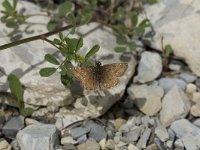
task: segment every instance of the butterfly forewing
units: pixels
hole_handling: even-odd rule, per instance
[[[128,64],[126,63],[112,63],[114,64],[109,64],[102,66],[102,70],[105,72],[108,72],[108,74],[113,74],[115,76],[119,77],[123,75],[126,70],[128,66]]]
[[[73,69],[73,73],[75,77],[76,78],[80,81],[82,86],[86,89],[89,90],[93,90],[97,89],[98,84],[96,80],[95,76],[93,72],[94,72],[94,67],[76,67]]]

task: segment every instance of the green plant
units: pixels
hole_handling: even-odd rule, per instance
[[[59,69],[60,74],[62,83],[66,85],[70,85],[73,81],[73,76],[72,72],[73,66],[72,62],[75,62],[82,66],[82,65],[86,66],[90,66],[93,65],[90,59],[98,51],[100,47],[99,45],[95,45],[87,52],[85,56],[82,56],[78,54],[78,53],[83,45],[83,40],[82,38],[76,39],[78,38],[70,38],[67,36],[63,37],[65,36],[61,33],[59,33],[59,38],[54,39],[53,41],[48,41],[57,48],[58,48],[61,54],[63,55],[64,59],[62,62],[59,62],[53,55],[47,54],[45,56],[45,60],[52,64],[57,65],[57,67],[52,67],[42,68],[40,71],[40,75],[44,77],[47,77],[53,74],[54,73]]]
[[[11,94],[15,97],[17,101],[17,105],[19,109],[20,114],[26,117],[26,116],[30,116],[32,114],[33,110],[32,108],[27,108],[29,107],[25,108],[25,107],[23,99],[23,96],[24,90],[19,80],[14,74],[10,74],[8,77],[9,85],[11,92]]]

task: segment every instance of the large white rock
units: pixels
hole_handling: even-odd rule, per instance
[[[190,109],[190,103],[188,98],[185,94],[179,87],[175,86],[164,96],[164,97],[162,101],[162,108],[160,112],[160,119],[162,124],[166,126],[168,126],[174,121],[185,117],[188,113]]]
[[[59,146],[58,132],[57,128],[53,125],[47,124],[39,124],[37,125],[30,125],[22,130],[18,132],[17,136],[17,140],[21,149],[22,150],[55,150],[57,146]]]
[[[153,38],[149,37],[148,31],[144,36],[143,39],[147,44],[153,48],[161,50],[161,37],[164,37],[164,45],[170,44],[172,47],[176,56],[183,58],[190,67],[194,73],[200,76],[200,50],[199,52],[200,46],[200,27],[199,12],[200,0],[160,0],[157,4],[153,5],[149,5],[145,7],[145,11],[149,20],[150,20],[155,31],[155,34]]]

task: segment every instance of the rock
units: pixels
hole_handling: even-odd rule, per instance
[[[154,143],[156,144],[151,144],[153,145],[149,146],[149,149],[156,149],[157,150],[157,149],[161,150],[165,150],[166,149],[163,142],[159,139],[156,137],[154,139]]]
[[[158,146],[155,144],[150,144],[152,145],[148,145],[146,149],[147,150],[159,150]]]
[[[141,122],[141,118],[142,117],[138,116],[135,121],[135,125],[139,126],[140,125],[142,121]]]
[[[75,127],[77,128],[73,128],[69,130],[69,132],[73,138],[74,139],[76,139],[83,135],[84,135],[90,132],[90,128],[88,127]]]
[[[194,120],[193,124],[198,127],[200,128],[200,118],[196,118],[198,119]]]
[[[22,116],[15,116],[17,117],[13,117],[8,121],[6,122],[2,129],[2,133],[7,137],[13,139],[17,138],[16,137],[17,132],[24,127],[24,117]]]
[[[17,133],[17,140],[21,149],[22,150],[36,150],[34,149],[41,150],[47,149],[50,150],[55,150],[55,148],[59,145],[58,132],[58,131],[54,125],[46,124],[44,125],[31,125],[25,128]]]
[[[10,142],[11,147],[15,150],[20,150],[19,144],[18,143],[16,139],[12,140],[11,144]]]
[[[140,141],[138,141],[136,146],[141,149],[142,148],[146,148],[146,145],[148,140],[151,133],[151,129],[148,128],[146,129],[145,130],[142,134],[139,140]]]
[[[105,149],[106,147],[106,141],[107,143],[106,139],[102,139],[99,143],[99,144],[101,148],[101,149]]]
[[[115,125],[116,129],[118,129],[127,122],[126,121],[126,120],[121,118],[117,118],[115,121]]]
[[[141,131],[142,130],[138,127],[136,126],[132,128],[131,131],[130,131],[126,133],[124,133],[124,137],[127,138],[128,141],[131,142],[136,142],[138,139],[140,135]]]
[[[69,143],[67,143],[63,145],[63,149],[61,150],[76,150],[76,148],[73,144]]]
[[[155,133],[159,139],[163,142],[167,141],[169,139],[169,135],[166,128],[163,126],[157,126],[155,129]]]
[[[187,84],[186,88],[186,92],[190,94],[194,93],[195,91],[196,93],[197,88],[195,84],[190,83],[188,84]]]
[[[176,136],[174,132],[171,128],[168,128],[169,139],[172,141],[176,140],[175,139],[175,135]]]
[[[140,119],[142,120],[142,124],[147,127],[149,126],[150,118],[149,116],[144,116]]]
[[[104,146],[108,149],[115,149],[115,143],[112,139],[108,139],[106,143],[106,146]]]
[[[122,133],[120,132],[116,132],[114,139],[113,139],[116,144],[118,144],[120,141],[122,137]]]
[[[37,125],[42,124],[44,124],[34,119],[30,118],[25,118],[25,122],[26,126],[33,124]]]
[[[77,146],[77,150],[100,150],[100,146],[96,141],[91,139],[92,140],[87,140],[86,142],[81,144]]]
[[[32,113],[32,117],[43,117],[47,115],[48,114],[48,110],[45,108],[40,108]]]
[[[139,63],[138,69],[138,73],[136,77],[133,79],[136,81],[140,81],[138,82],[143,83],[151,81],[157,78],[160,74],[162,70],[162,61],[160,55],[156,53],[148,52],[143,52],[141,56],[141,59]]]
[[[128,150],[139,150],[135,145],[131,144],[128,145]]]
[[[169,65],[169,69],[173,71],[180,72],[181,68],[182,67],[178,64],[176,64],[170,63]]]
[[[123,124],[119,129],[118,131],[123,132],[121,133],[126,133],[130,131],[129,125],[127,124]]]
[[[80,144],[84,143],[87,139],[88,139],[86,134],[85,134],[81,136],[77,139],[77,142]]]
[[[99,142],[100,141],[103,139],[107,138],[107,134],[103,127],[100,125],[96,123],[90,123],[87,125],[90,130],[90,131],[88,135],[89,138],[92,138]]]
[[[148,19],[150,20],[156,34],[153,37],[149,35],[151,31],[149,30],[145,30],[147,31],[142,38],[144,42],[154,49],[162,50],[162,44],[160,44],[161,37],[164,37],[164,45],[170,44],[173,49],[173,54],[178,57],[182,58],[189,65],[191,69],[195,74],[200,75],[200,51],[197,50],[200,48],[199,44],[199,40],[195,39],[200,39],[200,35],[198,34],[200,31],[199,27],[200,23],[197,19],[200,16],[197,12],[199,8],[200,2],[199,0],[189,1],[185,0],[181,0],[177,1],[170,0],[168,1],[160,1],[154,5],[150,5],[145,7],[146,14],[148,14]]]
[[[71,136],[65,136],[67,137],[62,137],[61,140],[61,144],[64,145],[69,143],[73,144],[77,144],[77,140],[76,142]]]
[[[161,108],[161,97],[163,96],[164,92],[162,88],[156,85],[150,85],[150,86],[143,84],[145,85],[131,85],[128,89],[128,93],[131,98],[136,101],[136,104],[139,109],[144,113],[151,116],[151,115],[155,115]]]
[[[159,81],[159,86],[161,86],[164,90],[165,94],[166,93],[170,90],[176,85],[177,86],[183,90],[185,90],[186,86],[186,82],[181,79],[171,78],[167,78],[169,77],[165,78],[161,78]]]
[[[0,149],[3,150],[11,150],[11,146],[5,139],[1,138],[0,141]]]
[[[170,140],[169,139],[166,143],[167,148],[172,149],[173,149],[173,144],[174,142]]]
[[[186,148],[186,149],[191,148],[192,150],[195,149],[195,150],[200,147],[200,128],[197,127],[188,121],[189,120],[183,119],[179,119],[181,120],[178,120],[172,123],[170,127],[175,133],[177,137],[181,140],[183,144]]]
[[[160,118],[161,122],[164,126],[168,126],[174,121],[183,118],[188,114],[190,107],[190,103],[188,99],[184,93],[179,87],[175,86],[164,96],[162,103],[162,108],[160,112]]]
[[[184,146],[182,142],[182,140],[178,139],[177,139],[174,144],[177,149],[180,150],[184,150]]]
[[[197,78],[195,83],[198,88],[200,88],[200,78],[199,77]]]
[[[179,76],[179,77],[188,83],[192,83],[195,82],[196,78],[197,80],[197,76],[195,76],[195,75],[188,72],[189,73],[181,73]]]
[[[193,93],[192,94],[192,99],[191,100],[196,103],[200,103],[200,92],[195,92]]]
[[[190,113],[195,117],[200,117],[200,103],[196,103],[198,104],[193,105],[190,110]]]

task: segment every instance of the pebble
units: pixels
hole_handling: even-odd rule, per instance
[[[169,139],[169,135],[166,128],[163,126],[157,126],[155,129],[155,133],[159,139],[163,142],[167,141]]]
[[[11,150],[11,146],[5,139],[1,138],[0,141],[0,150]]]
[[[177,139],[174,144],[175,148],[178,148],[180,150],[184,150],[184,146],[182,142],[182,140],[178,139]]]
[[[71,136],[65,136],[67,137],[62,137],[61,140],[61,144],[63,145],[69,143],[73,144],[77,144],[77,140],[76,142]]]
[[[200,104],[200,92],[193,92],[192,95],[192,99],[191,100],[196,103],[198,103],[199,102]]]
[[[106,143],[106,146],[104,146],[108,149],[114,150],[115,148],[115,143],[112,139],[108,139]]]
[[[139,150],[135,145],[131,144],[128,145],[128,150]]]
[[[147,128],[146,128],[144,132],[142,134],[139,140],[140,141],[138,141],[136,146],[139,148],[146,148],[146,145],[148,140],[151,133],[151,129]]]
[[[124,138],[125,136],[127,138],[129,142],[133,142],[137,141],[140,135],[141,131],[141,129],[137,126],[136,126],[132,128],[131,131],[128,132],[124,134]]]
[[[90,128],[88,127],[75,127],[77,128],[73,128],[69,130],[69,132],[73,138],[74,139],[76,139],[83,135],[88,133],[90,130]]]
[[[106,141],[107,143],[106,139],[102,139],[99,143],[99,144],[101,148],[101,149],[105,149],[106,147]]]
[[[195,117],[200,117],[200,103],[193,105],[190,110],[190,113]]]
[[[77,149],[78,150],[100,150],[100,146],[95,140],[91,139],[89,140],[88,140],[84,143],[81,144],[76,147]]]
[[[115,126],[117,130],[123,125],[126,123],[126,120],[121,118],[117,118],[115,121]]]
[[[177,64],[171,64],[173,63],[169,64],[169,69],[173,71],[180,72],[181,69],[181,65]]]
[[[166,143],[167,148],[172,149],[173,147],[174,142],[170,140],[169,139]]]
[[[188,84],[187,84],[186,88],[186,92],[190,94],[194,93],[195,91],[196,93],[197,88],[195,84],[190,83]]]
[[[63,149],[61,150],[76,150],[76,147],[74,145],[70,143],[65,143],[67,144],[63,144]]]
[[[188,83],[192,83],[196,81],[195,80],[198,78],[196,76],[190,73],[181,73],[179,76],[179,77]]]

